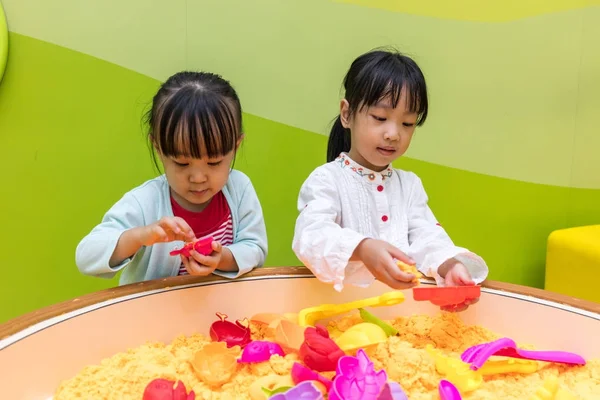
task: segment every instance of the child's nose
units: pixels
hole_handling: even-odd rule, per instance
[[[398,140],[400,136],[399,133],[398,128],[394,127],[389,127],[384,136],[385,139],[388,140],[394,141]]]
[[[190,182],[195,183],[202,183],[206,181],[207,177],[206,173],[202,170],[198,169],[198,170],[193,171],[190,176]]]

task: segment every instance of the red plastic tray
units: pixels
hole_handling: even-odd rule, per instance
[[[447,306],[458,305],[465,302],[467,300],[472,300],[480,297],[481,290],[480,286],[464,286],[442,287],[417,287],[413,289],[413,299],[416,301],[429,301],[433,304],[439,306]]]

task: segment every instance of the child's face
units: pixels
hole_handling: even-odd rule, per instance
[[[349,155],[354,161],[371,170],[380,171],[386,168],[390,163],[404,154],[408,148],[413,135],[418,117],[416,113],[407,111],[407,104],[406,97],[403,92],[396,108],[392,108],[390,99],[385,99],[370,108],[364,108],[350,117],[348,103],[344,98],[341,103],[340,115],[343,127],[351,129],[351,148]]]
[[[181,156],[175,158],[160,156],[164,167],[166,177],[170,186],[173,196],[179,205],[188,210],[197,212],[203,210],[211,198],[221,190],[225,185],[228,179],[231,165],[234,157],[234,151],[230,151],[228,154],[212,159],[205,158],[199,159]]]

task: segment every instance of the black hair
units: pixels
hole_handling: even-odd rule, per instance
[[[219,75],[206,72],[194,72],[184,71],[175,74],[166,80],[161,86],[153,99],[151,108],[146,115],[146,121],[149,127],[148,138],[154,164],[159,169],[154,150],[167,157],[216,158],[236,150],[236,144],[242,133],[242,111],[240,101],[236,92],[229,82],[225,80]]]
[[[344,79],[345,98],[349,104],[349,112],[351,116],[366,107],[370,107],[389,97],[393,107],[396,107],[401,97],[402,91],[406,91],[408,111],[418,113],[417,126],[421,126],[425,122],[428,111],[428,102],[426,84],[424,76],[417,64],[411,58],[396,51],[384,50],[373,50],[360,56],[353,61]],[[327,162],[333,161],[340,153],[349,151],[351,147],[351,138],[349,129],[343,127],[339,114],[333,124],[328,141],[327,156]]]

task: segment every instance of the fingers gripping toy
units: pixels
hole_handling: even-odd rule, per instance
[[[190,251],[193,249],[199,253],[205,255],[210,255],[212,252],[212,247],[213,237],[209,237],[186,243],[181,249],[174,250],[169,253],[171,256],[182,255],[186,257],[190,257]]]

